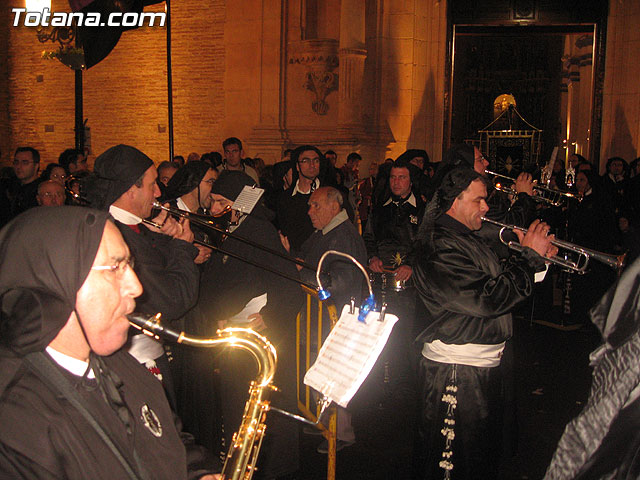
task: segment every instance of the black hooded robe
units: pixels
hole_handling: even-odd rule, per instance
[[[512,334],[511,309],[532,294],[535,269],[530,265],[543,262],[527,249],[525,255],[513,256],[503,268],[497,257],[475,233],[447,215],[443,215],[434,225],[432,247],[427,254],[419,255],[414,270],[414,280],[419,297],[424,304],[429,325],[416,340],[421,344],[439,340],[446,344],[473,344],[494,345],[508,341]],[[457,386],[457,406],[455,410],[455,438],[452,445],[453,479],[496,478],[502,446],[503,411],[504,405],[503,372],[501,367],[484,367],[456,364]],[[419,369],[420,421],[419,432],[420,450],[416,461],[417,479],[435,479],[444,477],[444,470],[438,467],[445,444],[442,433],[448,406],[441,400],[452,375],[453,364],[437,362],[422,357]]]
[[[273,405],[290,410],[296,409],[295,370],[295,319],[302,302],[302,292],[299,285],[282,277],[239,260],[216,252],[208,263],[202,278],[198,308],[203,320],[197,325],[188,325],[187,329],[208,337],[213,335],[217,328],[217,321],[229,318],[242,310],[249,300],[266,292],[268,297],[268,304],[260,311],[268,328],[260,333],[266,336],[277,349],[278,361],[275,383],[280,392],[272,394]],[[253,379],[257,371],[254,359],[247,354],[236,349],[224,349],[219,358],[220,366],[221,398],[227,448],[233,432],[237,430],[248,395],[249,381]],[[298,426],[290,420],[271,413],[266,421],[268,426],[260,459],[261,472],[275,477],[294,472],[298,467]],[[285,253],[276,230],[270,222],[259,214],[260,207],[247,217],[233,233],[275,250]],[[257,263],[287,274],[296,279],[297,273],[294,264],[232,238],[227,238],[220,247],[225,250]],[[201,411],[212,401],[207,399],[207,388],[201,384],[198,392],[194,392],[197,410]],[[214,365],[212,356],[211,363],[191,372],[194,382],[203,383]],[[206,422],[209,414],[202,412],[201,422]]]
[[[160,383],[149,372],[122,349],[107,357],[92,356],[92,361],[100,362],[100,381],[111,386],[113,390],[98,389],[96,381],[76,376],[59,366],[43,351],[66,324],[75,306],[77,292],[86,280],[102,238],[108,213],[79,207],[65,206],[31,210],[17,218],[0,231],[0,309],[0,478],[15,479],[96,479],[131,478],[115,453],[99,435],[88,419],[65,396],[48,383],[56,376],[30,365],[29,357],[36,356],[68,382],[90,416],[102,429],[141,479],[177,479],[196,478],[212,471],[201,469],[200,462],[205,460],[202,450],[192,444],[186,451]]]

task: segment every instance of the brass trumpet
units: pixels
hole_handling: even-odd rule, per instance
[[[264,337],[252,330],[243,328],[229,328],[219,331],[214,338],[203,338],[187,336],[184,332],[178,332],[167,329],[160,324],[160,314],[153,316],[145,316],[138,314],[132,314],[127,316],[131,325],[154,337],[163,337],[169,340],[192,346],[209,348],[219,346],[225,346],[247,350],[253,355],[258,364],[258,375],[249,388],[249,398],[246,404],[240,428],[234,435],[233,440],[226,457],[221,476],[225,480],[250,480],[254,472],[259,452],[266,428],[265,424],[266,414],[270,409],[269,395],[271,391],[277,389],[272,385],[277,363],[277,355],[275,347]]]
[[[582,195],[578,193],[574,193],[550,188],[542,185],[534,184],[533,187],[534,193],[533,198],[540,202],[546,203],[552,206],[562,206],[564,201],[570,199],[574,199],[578,201],[582,201]],[[486,174],[494,176],[494,188],[509,194],[516,195],[518,192],[512,187],[502,185],[497,179],[502,178],[510,181],[515,182],[514,178],[488,170],[484,170]]]
[[[555,239],[551,243],[559,248],[578,255],[577,260],[570,260],[558,255],[545,259],[575,273],[585,274],[588,263],[591,258],[603,263],[616,270],[619,276],[624,266],[626,254],[617,256],[582,247],[569,242]],[[503,244],[516,251],[523,251],[523,247],[517,242],[504,240],[503,233],[506,230],[518,230],[525,233],[529,230],[519,226],[507,224],[484,217],[480,217],[484,221],[501,227],[499,234],[499,238]]]

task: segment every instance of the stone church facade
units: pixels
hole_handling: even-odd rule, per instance
[[[451,139],[451,78],[452,30],[454,23],[517,25],[541,23],[573,23],[575,19],[548,6],[558,4],[571,6],[572,2],[520,1],[495,1],[487,12],[467,0],[178,0],[171,3],[174,153],[186,156],[191,152],[222,151],[221,140],[232,135],[243,139],[246,156],[261,157],[269,164],[279,160],[284,149],[305,143],[336,151],[342,163],[349,152],[359,151],[367,161],[394,158],[408,148],[425,148],[434,162],[440,160]],[[169,159],[169,131],[167,87],[166,28],[146,27],[125,32],[109,57],[83,73],[83,115],[90,130],[91,161],[106,148],[119,143],[135,145],[158,162]],[[0,6],[0,45],[6,54],[0,57],[0,158],[3,166],[10,165],[14,148],[27,144],[40,149],[44,163],[54,162],[61,151],[74,145],[74,72],[56,61],[41,59],[41,50],[53,47],[38,42],[33,28],[13,25],[12,7],[24,7],[23,0],[6,0]],[[590,154],[602,163],[615,154],[630,160],[638,156],[640,132],[640,87],[636,74],[640,44],[640,3],[636,0],[614,0],[603,6],[605,14],[598,32],[607,32],[602,37],[600,82],[597,93],[598,149]],[[52,11],[69,11],[67,0],[52,0]],[[518,5],[524,8],[524,19],[514,18]],[[164,3],[146,7],[151,11],[164,11]],[[581,102],[588,105],[592,100],[587,96]]]

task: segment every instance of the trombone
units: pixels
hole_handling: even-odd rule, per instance
[[[229,237],[245,243],[289,261],[293,262],[305,268],[313,270],[315,273],[315,268],[305,262],[286,255],[276,250],[264,246],[243,237],[230,233],[212,220],[216,216],[211,216],[196,214],[182,210],[165,207],[155,200],[153,207],[163,210],[186,219],[193,223],[210,228]],[[225,250],[212,244],[194,239],[194,243],[196,243],[228,256],[265,270],[292,281],[313,292],[317,291],[317,287],[313,284],[279,271],[274,268],[252,261],[242,256]],[[89,206],[90,202],[87,199],[67,188],[67,193],[79,202]],[[142,223],[160,230],[164,226],[149,219],[142,219]],[[227,209],[221,213],[226,213]]]
[[[228,231],[213,220],[217,216],[204,215],[186,211],[177,208],[166,207],[155,200],[153,207],[167,212],[172,215],[187,219],[193,224],[208,228],[220,233],[225,237],[229,237],[271,254],[292,262],[304,268],[310,269],[315,272],[315,268],[303,261],[282,253],[281,252],[259,244],[251,240]],[[217,248],[209,244],[203,244],[207,247],[216,249]],[[228,209],[222,212],[222,214],[227,213]],[[157,227],[159,225],[151,224],[153,226]]]
[[[193,243],[195,243],[211,249],[222,254],[236,259],[249,264],[253,266],[267,271],[296,283],[312,291],[317,291],[317,287],[310,283],[306,282],[299,278],[287,274],[269,266],[250,260],[247,258],[216,246],[210,243],[198,240],[194,238]],[[160,229],[164,226],[148,219],[143,219],[141,223]],[[263,246],[256,247],[271,252],[276,252],[278,255],[291,261],[299,262],[297,260],[283,255],[276,251]],[[241,239],[237,236],[232,238]]]
[[[533,198],[538,201],[546,203],[552,206],[562,206],[564,201],[570,199],[574,199],[578,201],[582,201],[582,195],[578,193],[574,193],[551,188],[533,183],[533,187],[534,193]],[[518,192],[512,187],[502,185],[498,179],[502,178],[510,181],[515,182],[514,178],[495,172],[488,170],[484,170],[486,174],[494,176],[494,188],[495,188],[508,194],[517,195]]]
[[[590,259],[592,258],[607,265],[615,270],[620,275],[624,266],[626,254],[617,256],[582,247],[569,242],[556,239],[550,242],[555,246],[568,252],[571,252],[578,255],[575,260],[571,260],[562,256],[557,255],[546,259],[552,263],[558,265],[567,270],[580,274],[586,273],[586,269]],[[505,230],[509,230],[513,231],[518,230],[526,234],[527,229],[519,226],[507,224],[494,220],[485,217],[481,217],[483,221],[501,227],[499,237],[502,243],[511,249],[520,252],[524,248],[517,242],[505,240],[503,234]]]
[[[171,214],[187,219],[192,223],[211,229],[231,238],[238,240],[263,251],[300,265],[303,267],[316,271],[312,266],[302,261],[281,253],[281,252],[259,244],[243,237],[232,234],[212,220],[216,217],[192,213],[179,209],[163,206],[158,202],[154,202],[153,207],[164,210]],[[193,242],[218,252],[222,254],[236,259],[294,282],[311,291],[318,291],[316,286],[299,278],[294,277],[262,263],[255,262],[247,258],[219,247],[210,243],[194,239]],[[147,225],[160,229],[164,226],[148,219],[143,219],[142,222]]]

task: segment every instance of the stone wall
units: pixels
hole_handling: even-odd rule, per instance
[[[409,1],[397,2],[389,1],[385,3],[384,24],[382,36],[383,47],[382,56],[381,121],[386,122],[394,139],[389,143],[387,156],[395,158],[407,148],[415,148],[426,149],[433,162],[441,159],[443,136],[445,66],[447,17],[445,1],[435,2]]]
[[[163,27],[147,27],[125,32],[108,58],[83,73],[84,96],[84,115],[91,130],[91,162],[95,156],[114,144],[125,143],[138,147],[158,162],[169,158],[167,98],[166,33]],[[2,160],[5,165],[11,161],[12,152],[20,145],[32,145],[40,150],[45,164],[56,160],[60,152],[74,145],[74,72],[55,60],[44,60],[39,56],[43,49],[52,49],[52,44],[39,44],[33,28],[11,26],[13,19],[10,8],[25,6],[21,0],[10,0],[0,9],[0,39],[7,39],[6,66],[0,59],[0,76],[8,82],[0,81],[0,100],[9,108],[0,108],[0,131],[2,135]],[[172,49],[175,153],[185,155],[192,151],[201,152],[221,149],[222,129],[225,113],[224,80],[225,63],[224,30],[226,11],[224,0],[186,0],[172,3]],[[69,11],[67,0],[52,0],[52,11]],[[164,4],[149,7],[146,11],[163,11]]]
[[[600,161],[600,171],[604,172],[607,159],[613,156],[620,156],[629,162],[640,156],[640,82],[638,82],[638,55],[640,55],[640,30],[638,26],[640,19],[640,3],[636,0],[618,0],[610,2],[607,30],[607,39],[603,104],[602,137]]]

